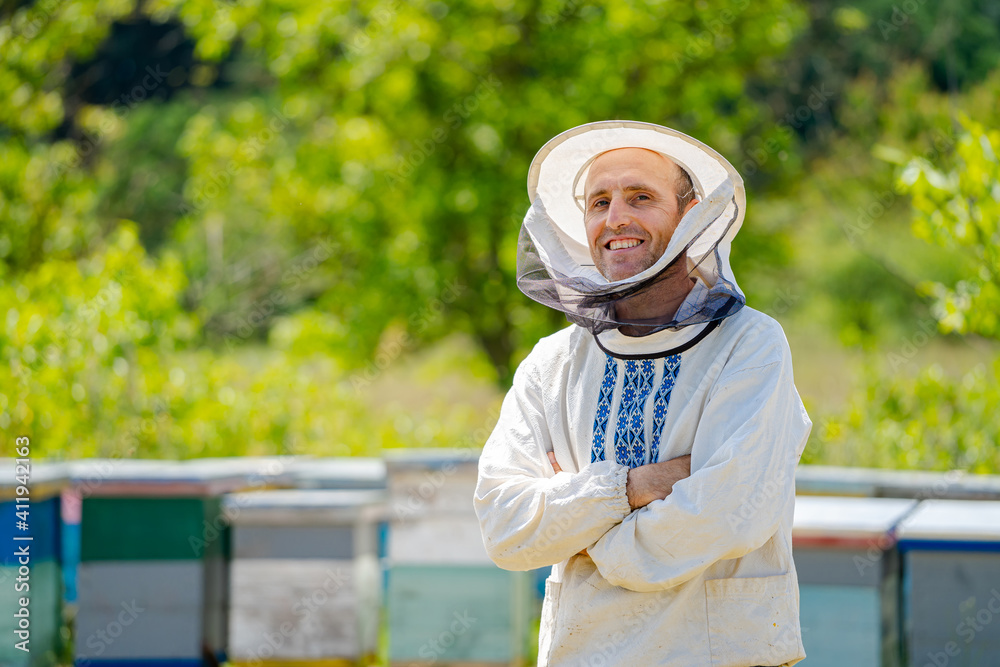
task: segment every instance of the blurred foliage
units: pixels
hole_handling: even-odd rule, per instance
[[[156,1],[145,3],[68,2],[5,7],[0,27],[3,160],[0,243],[7,324],[3,428],[35,431],[47,455],[107,454],[122,445],[149,455],[326,449],[337,445],[374,453],[381,446],[453,441],[483,420],[481,407],[459,416],[452,404],[420,423],[363,406],[387,363],[454,333],[466,333],[491,363],[466,362],[503,385],[536,338],[562,325],[558,316],[530,303],[514,287],[514,248],[524,207],[524,168],[539,145],[562,129],[587,120],[621,116],[677,124],[732,153],[751,126],[771,122],[770,110],[745,94],[745,79],[779,80],[759,70],[763,61],[779,57],[805,19],[787,0],[744,1],[671,9],[655,2],[625,6],[614,3],[355,3]]]
[[[786,87],[778,89],[761,89],[760,94],[783,115],[807,104],[814,88],[830,91],[833,99],[826,109],[800,122],[800,135],[814,137],[845,125],[845,119],[857,109],[856,101],[841,95],[859,76],[869,77],[882,84],[869,92],[873,95],[861,109],[880,109],[900,63],[916,66],[926,73],[937,91],[957,92],[974,86],[993,73],[1000,59],[1000,5],[990,0],[955,0],[945,3],[936,3],[925,0],[805,0],[804,8],[808,16],[807,27],[797,35],[788,57],[783,62]],[[825,148],[824,144],[813,144],[815,149]]]
[[[1000,473],[1000,425],[994,416],[1000,401],[1000,356],[990,364],[983,363],[959,378],[947,376],[939,364],[932,365],[913,376],[897,372],[935,332],[927,328],[913,332],[902,348],[889,352],[883,360],[871,360],[864,374],[865,386],[853,399],[846,415],[826,420],[818,428],[803,460],[807,462],[946,470],[960,469],[983,473]],[[965,132],[957,139],[953,153],[934,163],[922,157],[909,161],[899,176],[899,187],[913,196],[913,229],[917,236],[940,247],[958,247],[974,260],[973,267],[953,287],[931,282],[922,288],[935,297],[933,313],[941,330],[1000,339],[1000,253],[1000,131],[988,129],[966,118],[961,122]],[[941,163],[954,160],[953,169],[942,169]]]
[[[940,365],[935,364],[909,376],[887,372],[884,364],[873,362],[863,370],[863,385],[853,397],[845,413],[817,420],[801,462],[815,464],[947,471],[956,469],[979,473],[997,474],[1000,470],[1000,428],[995,417],[997,406],[1000,402],[1000,361],[983,364],[956,379],[946,374]]]
[[[143,241],[153,250],[165,238],[177,245],[191,284],[185,302],[202,317],[209,342],[264,341],[274,317],[264,318],[247,337],[246,315],[280,285],[284,267],[323,239],[337,248],[334,260],[310,274],[307,285],[283,296],[275,314],[313,306],[350,325],[351,335],[331,338],[328,346],[347,364],[370,360],[384,331],[401,322],[422,343],[456,329],[471,333],[494,364],[501,384],[508,382],[518,358],[560,319],[531,305],[513,286],[513,261],[518,223],[524,208],[524,166],[542,143],[568,126],[597,118],[632,117],[681,125],[725,151],[734,152],[750,127],[774,122],[769,109],[746,96],[743,82],[751,77],[777,85],[780,75],[764,73],[761,63],[779,56],[805,21],[802,11],[784,0],[753,3],[742,0],[675,9],[656,3],[465,3],[265,3],[151,2],[135,8],[128,20],[113,24],[105,42],[81,39],[72,69],[62,53],[26,53],[32,41],[13,39],[24,60],[48,60],[52,71],[70,71],[63,81],[23,81],[36,94],[50,90],[70,116],[47,123],[98,147],[91,170],[100,174],[102,213],[140,221]],[[69,6],[57,6],[34,39],[44,41],[70,18]],[[442,318],[430,321],[426,311],[451,291],[458,291]],[[192,104],[172,92],[176,84],[191,87]],[[155,102],[155,111],[142,113],[141,98]],[[183,200],[167,202],[167,188],[183,194]],[[229,83],[223,88],[209,87],[221,77]],[[13,130],[25,130],[20,120],[7,124]]]
[[[842,344],[867,350],[900,345],[920,323],[930,317],[929,299],[917,288],[924,282],[954,283],[977,269],[974,259],[956,246],[929,245],[910,232],[911,193],[897,180],[897,171],[914,155],[931,164],[947,164],[956,148],[961,130],[955,117],[957,109],[988,124],[1000,124],[997,100],[1000,96],[1000,68],[984,81],[956,95],[935,90],[927,71],[917,65],[898,65],[891,83],[881,84],[874,75],[859,75],[843,93],[850,111],[840,114],[841,128],[831,136],[826,153],[810,160],[810,172],[787,194],[771,194],[756,207],[757,215],[789,229],[793,247],[791,270],[779,273],[797,305],[795,324],[835,333]]]
[[[663,123],[696,136],[726,155],[750,183],[750,215],[734,246],[733,264],[751,304],[794,325],[835,331],[844,344],[870,349],[902,338],[928,310],[914,285],[925,280],[957,288],[932,293],[959,306],[977,284],[962,246],[930,253],[906,232],[907,196],[895,183],[890,158],[922,153],[934,164],[955,146],[954,103],[979,122],[996,123],[1000,19],[991,3],[967,0],[945,6],[872,0],[856,3],[726,0],[684,3],[551,0],[306,2],[177,0],[60,2],[0,3],[0,317],[5,317],[0,346],[0,429],[35,434],[40,457],[127,453],[175,457],[248,453],[376,453],[384,446],[451,444],[480,436],[516,366],[538,338],[566,325],[563,318],[521,296],[513,282],[517,231],[526,207],[524,172],[536,150],[555,134],[583,122],[618,117]],[[915,200],[952,209],[944,194],[912,190]]]
[[[959,141],[956,149],[958,164],[952,172],[943,172],[926,160],[918,159],[910,163],[901,176],[902,184],[912,192],[916,216],[914,230],[918,237],[944,247],[957,247],[968,254],[978,267],[952,287],[933,282],[923,288],[935,298],[935,314],[945,330],[975,334],[1000,340],[1000,159],[996,156],[1000,148],[1000,129],[987,130],[980,124],[966,120],[963,124],[968,131]]]

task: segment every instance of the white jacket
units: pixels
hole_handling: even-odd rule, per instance
[[[669,497],[631,512],[625,494],[628,467],[616,462],[614,440],[627,372],[623,354],[647,357],[672,346],[678,334],[667,331],[640,338],[602,335],[601,342],[617,356],[608,357],[586,330],[574,325],[541,340],[518,368],[498,422],[481,455],[475,504],[487,553],[502,568],[522,571],[555,564],[546,585],[539,644],[539,665],[655,665],[739,667],[794,664],[805,657],[798,617],[798,588],[791,547],[795,468],[812,426],[794,386],[789,348],[779,324],[746,306],[678,356],[653,358],[654,379],[625,397],[641,414],[647,458],[656,441],[660,461],[691,454],[691,476],[675,484]],[[591,462],[594,440],[603,437],[607,460]],[[563,472],[555,475],[546,455],[552,450]],[[670,394],[668,376],[680,361]]]

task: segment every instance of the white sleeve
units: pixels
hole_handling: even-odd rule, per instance
[[[717,561],[740,557],[764,545],[778,531],[780,522],[794,504],[794,471],[811,426],[792,381],[790,358],[723,375],[705,404],[692,447],[692,460],[699,460],[698,452],[709,452],[704,464],[673,486],[671,494],[636,511],[606,533],[588,552],[602,575],[609,583],[636,591],[654,591],[670,588],[695,577]]]
[[[553,449],[538,382],[532,377],[533,368],[526,358],[515,374],[512,387],[503,401],[499,420],[481,455],[474,503],[487,553],[498,566],[511,570],[529,570],[562,562],[592,544],[630,512],[626,494],[627,467],[612,461],[595,462],[577,473],[561,472],[555,475],[546,454]]]

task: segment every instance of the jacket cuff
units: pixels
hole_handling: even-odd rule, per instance
[[[595,485],[593,492],[596,497],[604,496],[607,500],[607,505],[610,514],[620,520],[624,519],[631,511],[627,496],[627,482],[629,467],[614,461],[602,461],[591,464],[590,469],[592,476],[590,483]]]

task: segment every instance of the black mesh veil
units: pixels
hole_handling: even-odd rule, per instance
[[[581,126],[560,134],[539,151],[529,171],[529,194],[533,200],[520,229],[517,259],[517,285],[531,299],[565,313],[568,320],[598,334],[625,324],[647,333],[709,323],[732,315],[746,303],[733,275],[728,262],[730,244],[743,220],[745,198],[742,180],[727,161],[710,148],[685,135],[656,125],[627,121],[608,121]],[[652,266],[631,278],[609,282],[595,267],[585,236],[582,190],[591,161],[603,152],[631,146],[657,151],[681,166],[691,177],[698,203],[681,219],[662,256]],[[686,271],[694,286],[676,312],[660,319],[636,321],[619,318],[619,306],[634,298],[643,298],[645,292],[678,271]]]

